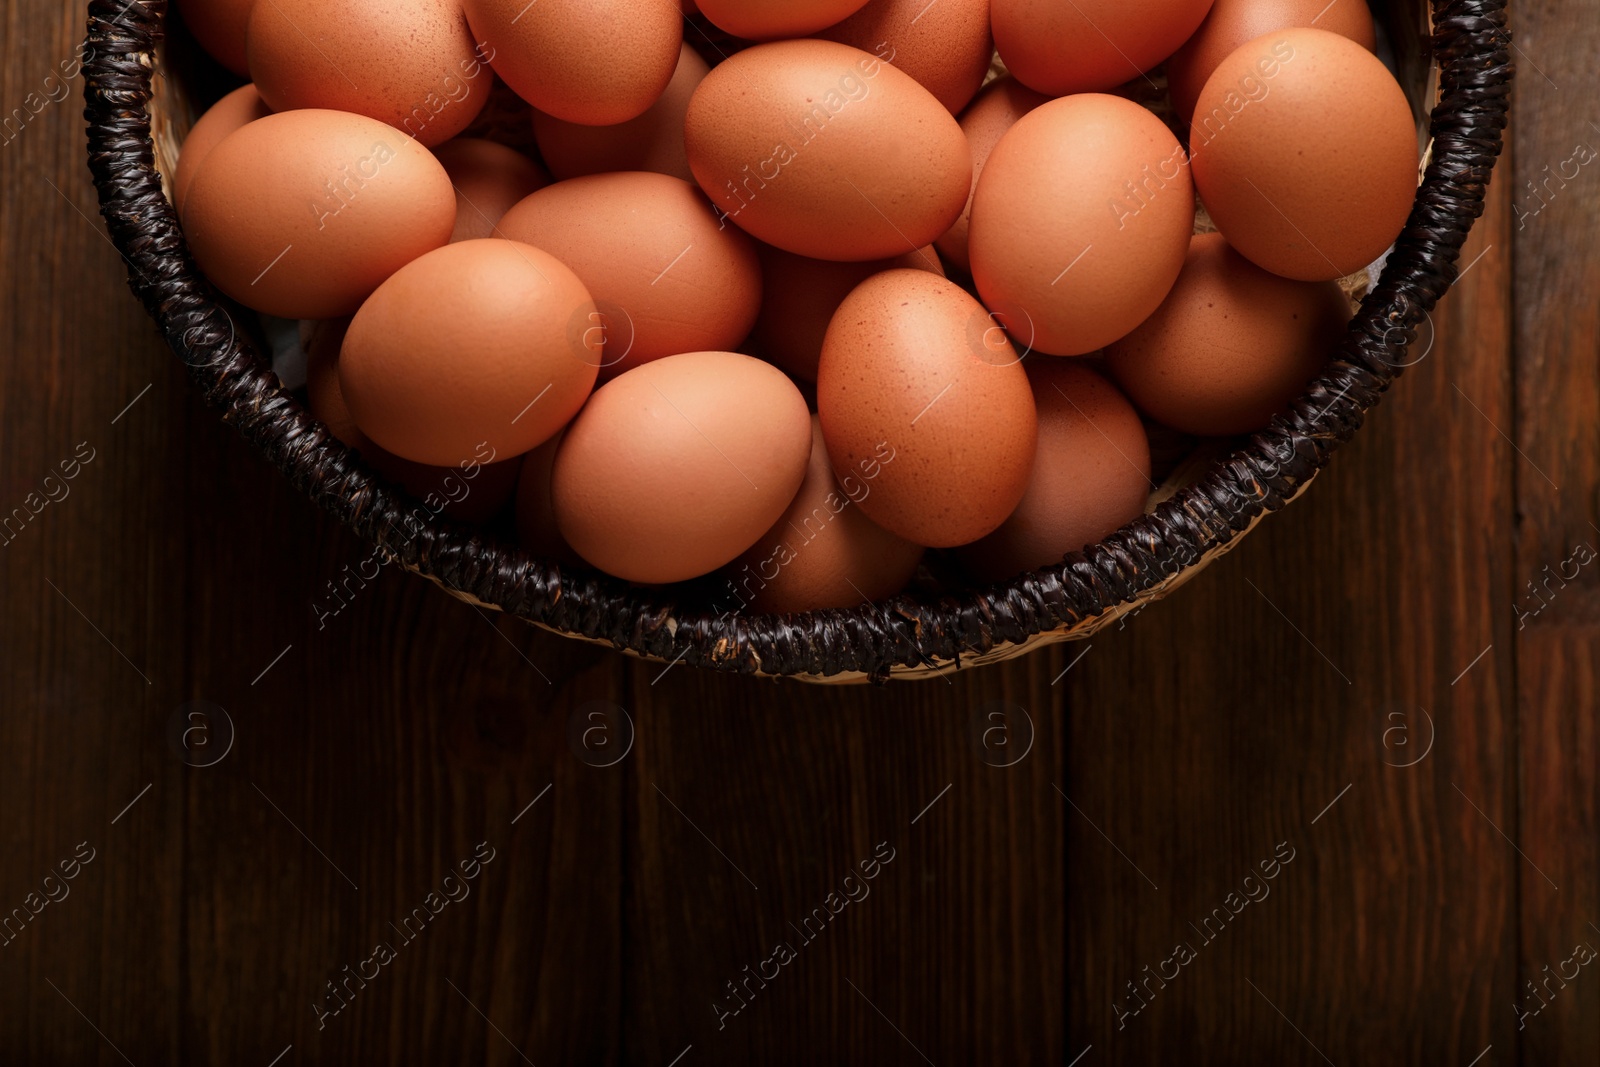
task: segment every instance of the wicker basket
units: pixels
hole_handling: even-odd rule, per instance
[[[111,237],[129,264],[130,285],[209,401],[305,493],[401,564],[467,601],[508,612],[548,629],[652,659],[726,671],[844,682],[922,675],[1013,658],[1042,645],[1081,638],[1173,590],[1232,547],[1261,520],[1298,496],[1404,367],[1414,331],[1456,277],[1459,251],[1482,206],[1506,120],[1511,74],[1504,0],[1432,0],[1430,37],[1424,2],[1376,4],[1405,63],[1401,78],[1415,101],[1433,100],[1424,178],[1409,222],[1325,373],[1269,427],[1229,451],[1210,452],[1183,464],[1154,497],[1146,515],[1063,563],[984,590],[924,590],[859,608],[785,616],[724,616],[676,604],[670,590],[642,590],[598,573],[531,558],[506,537],[431,519],[330,434],[280,383],[241,324],[253,321],[214,292],[195,267],[161,182],[193,113],[186,89],[158,72],[166,0],[91,0],[85,84],[90,166]]]

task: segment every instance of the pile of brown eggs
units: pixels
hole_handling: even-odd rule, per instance
[[[1338,281],[1380,259],[1404,226],[1417,185],[1418,141],[1410,104],[1380,59],[1365,0],[682,0],[182,0],[182,19],[223,64],[252,80],[211,107],[186,139],[171,187],[195,261],[222,293],[265,315],[306,322],[308,405],[334,434],[431,507],[463,522],[490,522],[509,508],[529,549],[647,585],[711,577],[724,609],[780,612],[855,605],[899,592],[934,548],[947,572],[986,582],[1054,563],[1140,515],[1152,490],[1151,431],[1221,438],[1259,430],[1317,375],[1352,314]],[[1197,195],[1216,231],[1196,235]]]

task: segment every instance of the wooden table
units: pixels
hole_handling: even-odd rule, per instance
[[[364,553],[203,409],[124,285],[85,171],[78,82],[1,145],[0,510],[30,509],[0,540],[0,910],[24,909],[0,939],[0,1062],[42,1064],[924,1064],[1594,1064],[1600,1056],[1600,970],[1573,957],[1600,943],[1596,706],[1600,561],[1575,562],[1597,546],[1600,167],[1574,161],[1600,142],[1593,70],[1600,16],[1575,0],[1518,0],[1520,86],[1512,150],[1422,359],[1308,495],[1195,582],[1119,631],[1001,668],[880,690],[803,688],[641,665],[477,612],[406,575],[384,572],[320,627],[315,606]],[[79,4],[20,0],[1,19],[6,112],[49,81],[82,34]],[[973,743],[998,703],[1011,706],[1004,760]],[[215,765],[180,763],[174,735],[209,730]]]

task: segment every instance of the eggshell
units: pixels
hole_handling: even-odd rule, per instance
[[[715,66],[694,94],[687,114],[686,141],[691,168],[699,184],[735,224],[765,242],[811,258],[855,261],[893,257],[929,244],[955,221],[970,189],[972,157],[957,122],[936,100],[907,74],[857,49],[825,40],[793,40],[754,46]]]
[[[538,249],[498,238],[449,244],[409,264],[384,283],[361,308],[348,329],[339,362],[340,389],[358,426],[381,447],[416,462],[449,467],[477,454],[485,442],[499,458],[520,455],[545,442],[573,417],[593,389],[601,350],[587,328],[595,306],[579,279],[555,258]]]
[[[497,236],[497,224],[509,209],[533,193],[549,184],[549,177],[539,165],[510,147],[491,141],[474,138],[458,138],[439,147],[435,154],[454,186],[457,204],[456,222],[451,238],[452,242]]]
[[[1182,123],[1190,122],[1203,85],[1225,58],[1239,47],[1263,35],[1294,27],[1312,27],[1340,34],[1373,51],[1376,45],[1374,20],[1365,0],[1339,0],[1335,4],[1324,0],[1216,0],[1202,27],[1166,62],[1166,73],[1173,106]]]
[[[994,533],[957,552],[966,569],[984,580],[997,581],[1060,562],[1065,555],[1097,542],[1143,513],[1147,497],[1153,489],[1149,441],[1138,413],[1122,394],[1085,360],[1032,360],[1026,365],[1039,420],[1037,452],[1031,480],[1020,504]]]
[[[337,439],[357,451],[380,475],[404,488],[412,497],[456,521],[477,524],[488,522],[505,507],[516,487],[522,464],[522,456],[495,462],[487,449],[454,467],[444,468],[412,463],[379,447],[357,427],[344,402],[338,379],[338,355],[350,322],[346,318],[316,323],[308,350],[306,390],[309,409]]]
[[[533,112],[533,125],[542,158],[556,177],[562,179],[615,171],[652,171],[692,181],[684,140],[684,125],[690,97],[711,68],[689,44],[683,44],[674,74],[660,98],[639,117],[613,126],[588,126],[564,121],[537,111]]]
[[[890,0],[871,0],[859,12],[821,32],[818,36],[869,52],[896,66],[930,91],[951,113],[958,113],[972,100],[989,72],[994,52],[989,19],[989,0]]]
[[[1173,53],[1198,29],[1211,6],[1211,0],[991,0],[991,22],[997,50],[1012,74],[1025,85],[1051,96],[1108,90],[1145,74]]]
[[[872,494],[874,475],[881,469],[875,462],[865,470],[852,470],[842,478],[835,476],[817,417],[812,417],[812,449],[804,482],[782,517],[744,555],[729,565],[716,591],[716,608],[754,613],[789,613],[858,606],[899,593],[913,577],[925,549],[876,526],[855,502]]]
[[[246,84],[223,96],[196,121],[182,144],[178,164],[172,179],[173,203],[181,215],[187,193],[202,160],[229,134],[256,120],[272,113],[252,84]]]
[[[485,59],[479,54],[459,4],[453,0],[392,0],[383,4],[349,3],[330,4],[325,0],[272,0],[255,5],[248,32],[249,65],[259,92],[273,109],[321,108],[361,114],[388,123],[431,147],[450,139],[471,123],[486,103],[492,77]]]
[[[779,370],[750,357],[724,352],[698,352],[676,355],[642,365],[602,386],[567,430],[554,464],[552,495],[560,532],[585,561],[615,576],[640,583],[670,583],[706,574],[730,562],[753,544],[785,511],[804,480],[812,441],[805,399]]]
[[[1218,233],[1196,236],[1179,281],[1159,310],[1131,334],[1106,348],[1106,365],[1132,401],[1152,419],[1184,432],[1204,436],[1227,436],[1259,430],[1292,401],[1322,369],[1351,319],[1350,303],[1336,282],[1296,282],[1264,271],[1234,251]]]
[[[361,116],[327,110],[297,110],[265,116],[224,137],[199,165],[185,199],[184,232],[197,264],[213,284],[238,302],[259,311],[286,318],[323,319],[352,314],[380,283],[405,264],[448,241],[455,220],[455,196],[442,165],[425,149],[387,124]]]
[[[583,562],[561,535],[556,520],[551,488],[554,465],[564,434],[559,434],[525,456],[516,488],[515,524],[519,543],[532,554],[545,560],[577,565]]]
[[[180,0],[178,6],[182,19],[198,43],[216,60],[236,74],[248,77],[249,71],[246,43],[248,26],[255,0]]]
[[[847,263],[810,259],[763,244],[756,245],[763,279],[763,300],[750,339],[753,352],[803,380],[814,383],[826,329],[836,309],[856,286],[877,273],[896,268],[924,270],[942,277],[944,272],[938,256],[930,247],[892,259]]]
[[[1266,270],[1300,280],[1333,280],[1360,270],[1379,257],[1400,234],[1409,215],[1418,185],[1418,147],[1411,109],[1404,92],[1383,64],[1361,45],[1330,31],[1300,28],[1274,32],[1240,47],[1218,66],[1202,90],[1190,132],[1195,182],[1214,222],[1234,248]]]
[[[892,270],[867,279],[846,298],[829,326],[819,367],[817,393],[819,415],[834,468],[841,476],[875,462],[880,469],[871,492],[858,505],[875,523],[909,541],[931,547],[950,547],[971,542],[996,529],[1019,503],[1028,484],[1036,446],[1036,414],[1026,375],[1010,342],[981,305],[954,283],[921,271]]]
[[[546,250],[571,268],[586,285],[604,319],[605,353],[603,379],[664,356],[693,351],[733,349],[747,337],[761,303],[761,277],[752,241],[735,227],[723,227],[697,187],[680,179],[647,171],[587,176],[552,185],[517,204],[499,222],[502,235]]]
[[[718,27],[735,36],[749,40],[762,40],[803,36],[826,28],[853,14],[864,6],[867,0],[698,0],[699,12]]]
[[[967,139],[974,160],[973,192],[991,152],[1002,136],[1024,115],[1047,102],[1049,98],[1024,86],[1007,75],[986,86],[960,118],[959,123]],[[939,252],[962,272],[970,273],[968,238],[971,209],[970,194],[967,206],[952,227],[935,242]]]
[[[997,313],[1021,346],[1058,355],[1087,354],[1128,333],[1159,306],[1181,270],[1193,228],[1194,196],[1185,152],[1165,125],[1149,111],[1119,96],[1083,94],[1050,101],[1020,118],[992,150],[973,196],[968,239],[971,272],[985,304]]]
[[[541,111],[567,121],[590,125],[610,125],[633,120],[652,106],[667,87],[680,57],[683,16],[675,0],[587,0],[583,3],[534,3],[527,0],[462,0],[467,19],[496,72],[522,98]]]

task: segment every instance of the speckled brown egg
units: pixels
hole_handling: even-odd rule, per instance
[[[818,260],[795,255],[764,244],[756,245],[763,279],[763,296],[760,311],[750,337],[752,351],[800,379],[814,383],[826,331],[836,309],[856,286],[875,274],[892,269],[924,270],[943,277],[944,270],[932,246],[892,259],[853,263]]]
[[[684,352],[734,349],[747,337],[761,304],[761,276],[752,240],[734,227],[722,227],[700,190],[684,180],[650,172],[625,172],[576,178],[547,187],[513,207],[499,222],[502,235],[544,249],[570,267],[589,289],[602,316],[605,351],[602,379],[655,359]]]
[[[179,0],[178,7],[183,21],[199,44],[213,57],[236,74],[248,77],[249,70],[246,45],[247,30],[255,0]]]
[[[1346,36],[1371,52],[1376,46],[1374,21],[1365,0],[1245,0],[1216,0],[1202,27],[1165,63],[1172,103],[1181,122],[1189,123],[1204,84],[1222,61],[1239,47],[1266,34],[1293,27],[1313,27]]]
[[[1051,96],[1108,90],[1145,74],[1177,50],[1199,28],[1213,1],[1206,0],[991,0],[991,20],[997,50],[1013,75],[1029,87]]]
[[[455,196],[443,167],[426,149],[387,124],[362,116],[327,110],[297,110],[268,115],[233,132],[217,144],[198,167],[185,199],[184,230],[195,260],[211,282],[242,305],[284,318],[324,319],[350,314],[390,275],[419,256],[448,242],[455,218]]]
[[[1159,306],[1181,270],[1193,228],[1194,199],[1186,154],[1165,124],[1146,109],[1121,97],[1103,94],[1081,94],[1048,102],[1020,118],[993,148],[973,196],[968,238],[971,273],[985,304],[998,314],[1021,346],[1059,356],[1091,353],[1133,329]]]
[[[1301,392],[1326,363],[1351,317],[1351,305],[1336,282],[1298,282],[1266,272],[1236,253],[1219,234],[1197,235],[1180,278],[1163,306],[1134,332],[1105,349],[1106,365],[1131,400],[1155,421],[1197,436],[1227,436],[1259,430]]]
[[[724,351],[679,354],[641,365],[602,386],[567,430],[555,461],[551,494],[560,531],[570,545],[593,566],[626,580],[654,585],[686,580],[721,568],[754,544],[785,511],[803,482],[810,452],[810,416],[801,394],[779,370],[750,357]]]
[[[895,270],[874,275],[855,289],[838,309],[828,330],[818,371],[817,395],[819,415],[834,468],[841,476],[873,463],[879,468],[872,490],[858,505],[875,523],[909,541],[934,548],[971,543],[999,527],[1025,493],[1034,460],[1037,424],[1032,394],[1016,351],[985,308],[954,283],[923,271]]]
[[[338,355],[350,322],[347,318],[316,323],[308,348],[306,389],[309,410],[341,441],[358,452],[380,475],[404,488],[414,499],[456,521],[478,524],[488,522],[503,510],[517,485],[523,457],[496,460],[488,448],[448,469],[410,462],[379,447],[357,427],[344,402],[338,379]]]
[[[549,184],[549,177],[539,165],[518,151],[499,143],[477,138],[457,138],[435,149],[435,154],[454,186],[457,203],[456,221],[451,242],[489,237],[497,234],[496,225],[510,208],[533,193]]]
[[[875,461],[866,468],[835,475],[817,417],[813,416],[811,456],[803,484],[783,516],[742,556],[727,567],[715,590],[717,609],[752,613],[789,613],[858,606],[899,593],[913,577],[925,550],[879,527],[868,518],[856,502],[870,496],[879,466]]]
[[[464,0],[463,6],[475,36],[495,70],[511,89],[535,108],[566,121],[590,125],[610,125],[633,120],[652,106],[665,90],[679,61],[683,17],[676,0],[588,0],[581,4],[519,0]]]
[[[273,109],[324,108],[365,115],[393,125],[426,146],[441,144],[466,128],[487,102],[492,75],[474,42],[458,0],[399,0],[381,5],[357,3],[331,4],[324,0],[272,0],[257,4],[251,17],[248,40],[250,70],[260,93]]]
[[[249,123],[272,113],[252,84],[246,84],[223,96],[197,120],[184,140],[172,182],[173,203],[181,215],[188,189],[201,162],[225,137]]]
[[[974,98],[990,68],[994,50],[989,21],[989,0],[941,0],[931,4],[926,0],[871,0],[859,12],[819,33],[819,37],[856,47],[896,66],[921,84],[952,113],[959,113]]]
[[[700,13],[722,30],[745,40],[767,40],[811,34],[830,26],[851,15],[863,7],[867,0],[705,0],[697,3]]]
[[[1134,406],[1087,360],[1029,360],[1027,370],[1037,409],[1039,425],[1036,461],[1028,488],[1018,507],[994,533],[957,553],[966,568],[982,580],[997,581],[1060,562],[1065,555],[1097,542],[1143,513],[1147,498],[1152,490],[1150,449],[1146,431]]]
[[[535,110],[533,124],[541,155],[555,177],[564,179],[614,171],[652,171],[692,181],[684,140],[684,124],[690,98],[711,68],[687,42],[682,47],[677,67],[664,93],[647,111],[633,120],[610,126],[588,126],[564,121]]]
[[[858,261],[897,256],[930,244],[958,218],[971,184],[971,156],[958,123],[931,94],[907,74],[863,51],[827,40],[791,40],[756,46],[736,54],[713,69],[693,95],[686,121],[686,143],[691,167],[699,184],[733,223],[764,242],[812,258]]]
[[[405,458],[436,466],[455,466],[487,446],[497,458],[521,455],[550,439],[583,405],[596,380],[601,348],[586,328],[595,306],[579,279],[553,256],[530,246],[494,238],[447,245],[401,268],[364,303],[349,327],[339,360],[340,389],[359,428],[380,446]]]
[[[1049,98],[1028,88],[1008,75],[986,86],[958,120],[973,155],[974,171],[972,186],[974,192],[990,153],[1003,135],[1024,115],[1047,102]],[[935,242],[938,251],[953,265],[963,272],[969,272],[968,237],[971,209],[970,195],[966,208],[950,229]]]
[[[1300,280],[1332,280],[1359,271],[1378,258],[1399,236],[1409,215],[1418,185],[1418,144],[1411,109],[1403,90],[1380,60],[1355,41],[1325,30],[1301,28],[1273,32],[1240,47],[1218,66],[1201,91],[1190,132],[1195,184],[1215,224],[1235,249],[1266,270]]]

